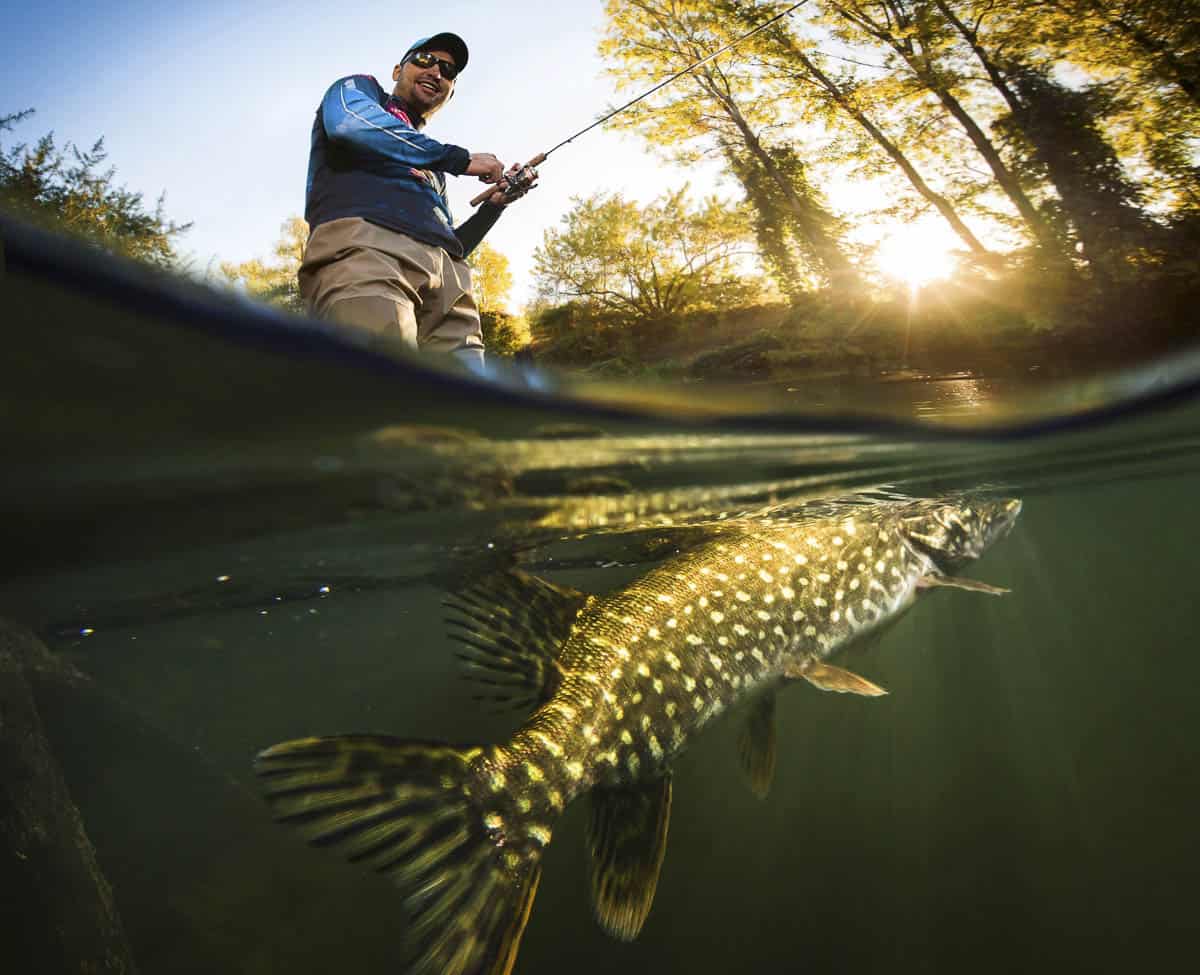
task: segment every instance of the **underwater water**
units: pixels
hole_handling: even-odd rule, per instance
[[[803,682],[784,687],[778,703],[778,764],[769,797],[756,798],[738,768],[736,712],[707,729],[676,761],[668,846],[652,910],[635,942],[607,938],[590,915],[582,802],[569,806],[556,826],[514,972],[662,971],[1103,970],[1187,957],[1195,928],[1200,667],[1193,616],[1200,572],[1200,400],[1186,392],[1099,414],[1094,423],[1053,422],[1175,382],[1187,366],[1057,390],[1049,403],[967,379],[870,390],[807,391],[857,410],[837,418],[801,411],[719,421],[661,410],[605,412],[556,395],[498,398],[344,362],[292,357],[237,335],[211,335],[28,275],[27,321],[14,323],[30,354],[10,378],[1,618],[31,631],[87,681],[33,680],[44,733],[108,884],[140,972],[401,972],[406,919],[394,886],[272,823],[251,769],[256,752],[283,739],[360,731],[459,742],[504,742],[522,718],[483,707],[461,674],[442,601],[483,574],[510,566],[594,594],[614,593],[748,511],[797,519],[821,500],[878,490],[922,498],[976,490],[1023,500],[1016,527],[962,574],[1012,590],[1001,598],[944,588],[927,593],[852,668],[890,691],[881,699],[824,693]],[[36,916],[71,906],[27,903],[27,942],[5,950],[28,971],[61,971],[61,959],[38,953]],[[1019,428],[1000,422],[1034,412],[1046,423]]]

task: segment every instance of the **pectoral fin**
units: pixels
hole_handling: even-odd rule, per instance
[[[816,662],[807,662],[784,672],[789,679],[804,679],[821,690],[842,693],[848,693],[872,697],[887,695],[886,690],[863,677],[850,671],[826,663]]]
[[[601,927],[611,936],[624,941],[633,940],[640,931],[651,907],[664,854],[669,822],[672,789],[670,776],[630,788],[595,788],[591,795],[591,808],[586,837],[590,855],[589,874],[594,914]]]
[[[551,697],[561,677],[557,656],[580,612],[593,597],[514,569],[482,578],[445,601],[452,636],[463,646],[458,655],[471,679],[480,687],[476,699],[516,708],[533,708]]]
[[[954,588],[993,595],[1002,595],[1011,592],[1006,588],[993,586],[976,580],[934,574],[923,576],[918,582],[918,588],[923,589],[942,587]]]
[[[775,692],[770,692],[763,695],[755,702],[747,715],[738,738],[738,749],[742,767],[747,777],[751,789],[758,798],[766,799],[773,780],[776,762]]]

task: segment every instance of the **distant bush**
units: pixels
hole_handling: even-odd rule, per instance
[[[0,206],[19,217],[57,231],[74,235],[109,251],[164,268],[178,266],[179,259],[174,240],[192,225],[174,223],[165,217],[165,194],[160,195],[154,211],[146,211],[142,194],[115,184],[115,168],[100,169],[107,157],[102,137],[86,152],[69,143],[60,150],[51,134],[46,134],[32,146],[22,143],[7,149],[0,146]],[[0,117],[0,132],[8,131],[34,113],[32,109]]]
[[[516,316],[506,312],[494,311],[482,311],[480,316],[485,346],[488,353],[506,356],[512,356],[524,349],[530,344],[531,338],[529,324],[523,316]]]

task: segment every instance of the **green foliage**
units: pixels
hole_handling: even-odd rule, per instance
[[[819,258],[811,252],[811,244],[771,174],[749,154],[731,148],[727,154],[730,168],[744,188],[759,254],[780,291],[795,302],[820,284],[819,278],[808,269],[815,264],[819,268]],[[805,186],[797,171],[801,166],[790,146],[768,151],[779,171],[795,186]]]
[[[467,259],[472,271],[472,292],[479,310],[485,347],[489,354],[512,356],[524,349],[531,343],[530,326],[524,316],[510,314],[505,308],[513,281],[508,259],[491,245],[481,242]]]
[[[1026,17],[1026,29],[1041,31],[1029,40],[1053,37],[1054,49],[1092,76],[1105,82],[1112,95],[1102,124],[1129,169],[1136,169],[1151,201],[1157,198],[1172,215],[1184,216],[1200,211],[1200,166],[1197,161],[1196,134],[1200,129],[1200,23],[1193,5],[1172,0],[1050,0],[1039,21]]]
[[[622,117],[623,123],[638,130],[651,144],[684,163],[714,148],[724,156],[755,206],[769,199],[772,212],[764,220],[785,220],[798,247],[785,257],[786,244],[759,231],[763,258],[781,281],[799,279],[798,260],[805,265],[803,273],[843,290],[857,285],[857,273],[846,253],[841,222],[827,210],[805,158],[787,146],[772,147],[772,128],[779,128],[777,101],[787,84],[757,68],[754,45],[743,44],[722,59],[696,66],[653,104],[643,103]],[[746,31],[735,4],[672,0],[609,0],[605,8],[610,21],[600,52],[617,65],[610,72],[620,87],[645,86],[690,66]],[[783,7],[779,3],[749,13],[752,28]]]
[[[1094,272],[1109,278],[1119,271],[1122,257],[1153,238],[1153,225],[1140,209],[1140,194],[1127,177],[1113,149],[1101,133],[1096,121],[1106,105],[1105,91],[1097,87],[1069,89],[1035,70],[1010,67],[1008,77],[1017,99],[1013,112],[997,121],[995,129],[1010,136],[1030,172],[1044,173],[1055,189],[1058,197],[1046,207],[1057,213],[1079,241],[1083,256],[1091,263]]]
[[[273,248],[274,263],[268,263],[258,258],[239,264],[222,262],[220,266],[222,274],[228,282],[241,286],[251,296],[298,314],[305,313],[305,306],[300,296],[297,277],[309,233],[308,225],[301,217],[292,216],[281,225],[281,236]]]
[[[589,365],[612,360],[631,361],[636,357],[629,329],[617,324],[598,306],[588,302],[572,301],[557,305],[543,299],[528,310],[528,320],[534,348],[540,360],[563,365]]]
[[[1106,335],[1104,349],[1146,349],[1182,328],[1179,310],[1198,298],[1195,254],[1200,245],[1200,24],[1178,0],[879,0],[812,0],[806,6],[689,73],[619,118],[667,157],[683,164],[717,152],[743,193],[761,262],[796,309],[797,336],[825,335],[826,347],[896,346],[892,326],[915,330],[901,345],[935,362],[938,348],[984,361],[988,329],[996,336],[1024,334],[1035,344],[1073,334]],[[787,0],[607,0],[607,30],[599,48],[620,88],[646,89],[787,9]],[[955,281],[925,289],[943,310],[888,312],[858,277],[856,262],[869,259],[873,219],[912,220],[935,211],[964,243],[964,269]],[[840,214],[830,212],[819,188],[858,181],[887,193],[886,202]],[[866,250],[854,257],[850,229]]]
[[[142,195],[115,184],[115,169],[101,169],[106,157],[102,137],[86,152],[69,143],[60,150],[51,134],[44,135],[32,146],[22,143],[7,149],[0,145],[0,207],[33,223],[82,238],[109,251],[162,268],[176,267],[179,259],[173,242],[192,225],[174,223],[165,217],[165,194],[159,196],[154,212],[146,211]],[[9,130],[33,114],[33,109],[0,117],[0,132]]]
[[[561,229],[548,230],[534,256],[536,279],[542,296],[575,302],[589,313],[645,336],[670,328],[670,321],[692,310],[724,306],[744,300],[750,287],[737,260],[749,255],[750,227],[744,210],[712,197],[691,208],[686,187],[642,207],[617,195],[598,194],[575,201],[575,208],[563,217]]]
[[[481,311],[481,322],[484,342],[487,353],[511,357],[525,348],[531,343],[531,334],[528,322],[523,316],[514,315],[498,310]]]

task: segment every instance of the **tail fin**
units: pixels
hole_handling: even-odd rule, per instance
[[[478,774],[472,763],[484,750],[358,734],[332,738],[309,738],[281,743],[260,753],[255,764],[276,820],[294,825],[315,845],[336,846],[348,857],[392,878],[402,892],[411,916],[410,936],[414,973],[448,975],[506,975],[511,971],[540,877],[540,847],[512,825],[507,794],[477,788]]]

